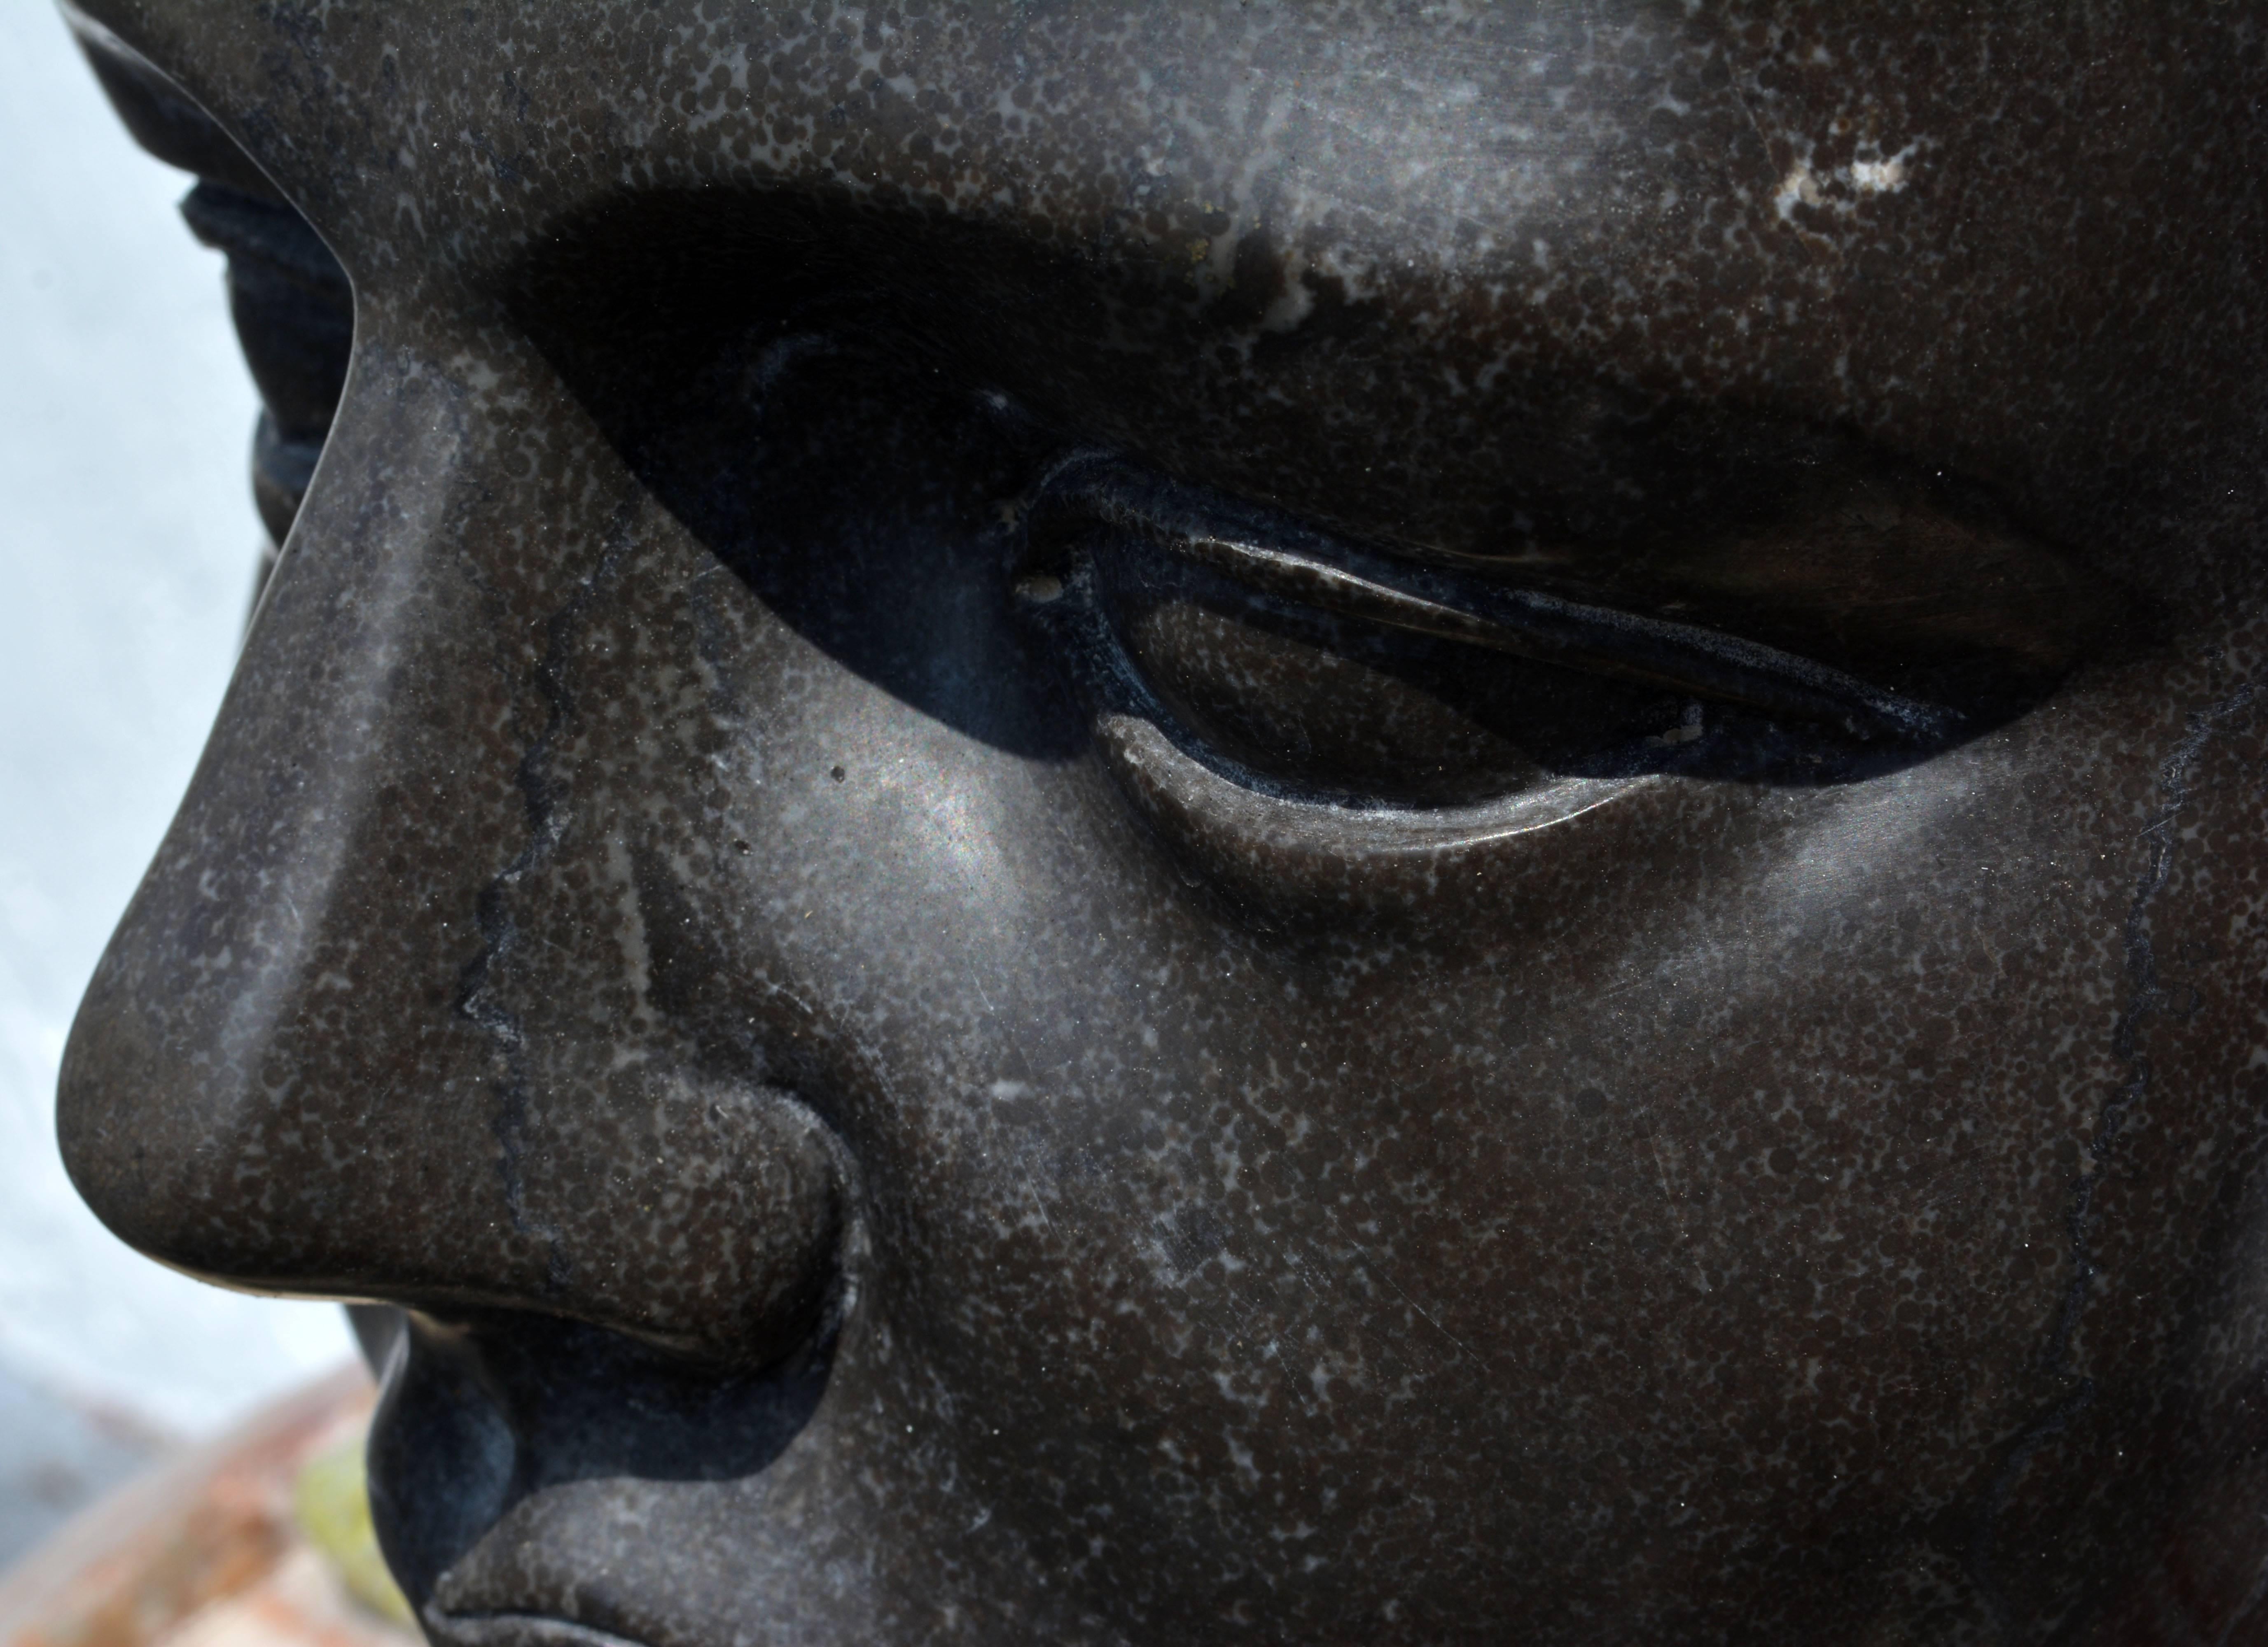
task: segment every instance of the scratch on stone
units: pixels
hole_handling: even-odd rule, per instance
[[[1705,1295],[1712,1291],[1705,1268],[1693,1246],[1691,1232],[1657,1133],[1650,1130],[1645,1135],[1668,1210],[1678,1234],[1680,1244],[1690,1257],[1698,1291]]]
[[[1488,1364],[1447,1328],[1410,1295],[1359,1240],[1350,1235],[1333,1210],[1324,1206],[1322,1214],[1337,1239],[1358,1255],[1359,1265],[1366,1272],[1381,1280],[1408,1304],[1411,1309],[1477,1366],[1485,1369]],[[1334,1287],[1320,1287],[1307,1275],[1304,1266],[1294,1263],[1293,1269],[1302,1282],[1320,1298],[1329,1298],[1336,1295]]]
[[[2123,951],[2129,994],[2113,1028],[2112,1052],[2127,1074],[2102,1101],[2088,1147],[2088,1162],[2075,1180],[2066,1227],[2071,1244],[2072,1270],[2040,1361],[2043,1371],[2066,1386],[2017,1436],[1982,1496],[1970,1550],[1970,1577],[1991,1611],[2002,1640],[2017,1640],[2017,1624],[1994,1566],[1997,1520],[2035,1456],[2095,1401],[2095,1381],[2075,1366],[2070,1351],[2099,1269],[2095,1261],[2095,1192],[2114,1156],[2125,1124],[2149,1092],[2153,1070],[2139,1042],[2141,1027],[2159,1011],[2162,996],[2147,914],[2171,876],[2179,817],[2190,800],[2191,774],[2218,729],[2254,701],[2257,687],[2248,680],[2228,696],[2189,716],[2184,737],[2161,766],[2157,785],[2163,805],[2140,833],[2150,847],[2124,923]]]
[[[2263,1562],[2244,1599],[2228,1618],[2214,1639],[2213,1647],[2227,1647],[2239,1628],[2256,1613],[2264,1599],[2268,1599],[2268,1562]]]
[[[636,505],[627,503],[615,511],[598,562],[545,623],[546,648],[535,676],[547,711],[545,724],[524,752],[514,774],[527,820],[528,837],[519,851],[481,891],[476,902],[476,921],[483,945],[460,973],[457,1010],[495,1040],[506,1064],[492,1129],[499,1143],[498,1172],[513,1228],[544,1244],[548,1281],[555,1287],[565,1285],[573,1268],[556,1224],[530,1216],[526,1204],[526,1134],[529,1094],[526,1034],[518,1015],[494,996],[490,988],[494,970],[517,950],[524,936],[511,911],[510,895],[520,882],[551,857],[563,836],[570,816],[549,769],[553,749],[576,709],[567,676],[582,621],[629,551]]]

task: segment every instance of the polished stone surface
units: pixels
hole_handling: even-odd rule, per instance
[[[62,1136],[87,1199],[127,1239],[194,1273],[409,1308],[372,1458],[382,1536],[434,1639],[453,1643],[993,1640],[2160,1641],[2261,1629],[2268,945],[2262,436],[2262,42],[2246,6],[1001,6],[836,11],[676,0],[433,9],[104,0],[73,16],[136,135],[205,176],[190,224],[232,254],[239,324],[269,411],[255,458],[263,509],[291,534],[195,787],[85,1002],[65,1064]]]

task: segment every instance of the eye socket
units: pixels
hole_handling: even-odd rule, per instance
[[[1082,454],[1056,466],[1026,509],[1020,595],[1057,632],[1097,712],[1151,722],[1181,754],[1261,796],[1379,812],[1467,808],[1528,797],[1572,781],[1680,776],[1808,784],[1850,781],[1921,760],[1970,732],[1973,717],[1734,635],[1417,566],[1351,548],[1235,502],[1167,484],[1109,456]]]
[[[182,216],[199,240],[227,255],[231,311],[238,338],[264,405],[254,436],[253,467],[254,496],[270,538],[263,582],[305,497],[341,398],[350,357],[353,332],[351,286],[343,269],[307,222],[290,205],[208,179],[199,183],[181,202]]]

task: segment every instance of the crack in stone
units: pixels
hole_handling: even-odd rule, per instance
[[[481,889],[475,910],[483,945],[460,972],[456,1010],[489,1035],[503,1053],[505,1069],[492,1129],[501,1149],[497,1167],[512,1228],[543,1243],[548,1284],[556,1290],[569,1283],[574,1268],[557,1225],[531,1215],[526,1204],[526,1136],[529,1094],[526,1035],[519,1016],[490,993],[491,975],[516,951],[523,935],[508,901],[518,885],[550,858],[565,834],[570,812],[549,768],[553,750],[577,706],[567,680],[571,656],[584,618],[629,551],[636,504],[626,503],[614,512],[598,562],[575,585],[567,600],[545,621],[546,648],[536,671],[536,685],[548,710],[544,726],[525,750],[514,773],[528,822],[528,839],[511,861]]]
[[[2163,805],[2140,833],[2150,850],[2124,920],[2122,947],[2129,994],[2112,1030],[2112,1053],[2127,1072],[2099,1107],[2084,1168],[2074,1181],[2065,1227],[2071,1244],[2072,1270],[2039,1363],[2045,1374],[2068,1386],[2020,1431],[1983,1495],[1970,1550],[1970,1575],[2003,1641],[2016,1641],[2018,1625],[1993,1566],[1997,1520],[2035,1456],[2095,1402],[2095,1380],[2075,1367],[2070,1349],[2099,1270],[2095,1260],[2095,1195],[2130,1117],[2151,1089],[2152,1066],[2139,1044],[2141,1027],[2160,1011],[2162,995],[2147,915],[2171,876],[2180,814],[2191,798],[2191,775],[2220,725],[2253,702],[2257,687],[2248,680],[2228,696],[2189,715],[2184,737],[2161,765],[2157,784]]]

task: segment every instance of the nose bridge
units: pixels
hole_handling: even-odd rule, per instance
[[[67,1051],[58,1118],[69,1165],[90,1202],[125,1239],[187,1268],[259,1283],[342,1262],[315,1220],[293,1221],[288,1209],[350,1158],[387,1172],[378,1138],[407,1089],[453,1091],[479,1077],[481,1038],[446,1006],[480,938],[472,923],[452,918],[523,825],[506,777],[527,714],[516,625],[497,621],[502,592],[477,548],[485,409],[420,351],[371,328],[366,316],[351,394],[333,431],[326,485],[312,496],[284,570],[271,583],[191,789],[90,987]],[[446,1106],[427,1119],[445,1134],[459,1130],[471,1111]],[[434,1160],[461,1156],[437,1136]]]
[[[541,1308],[738,1359],[777,1350],[777,1317],[813,1306],[812,1270],[833,1241],[836,1212],[830,1144],[776,1093],[701,1089],[701,1079],[637,1060],[604,1092],[531,1094],[521,1047],[490,975],[512,944],[512,888],[561,822],[543,790],[542,754],[563,712],[546,649],[609,566],[667,526],[532,349],[516,337],[468,327],[455,334],[365,311],[352,375],[323,466],[262,607],[191,791],[90,986],[65,1055],[57,1120],[67,1165],[90,1205],[129,1243],[191,1273],[270,1290],[450,1306]],[[577,1140],[582,1105],[614,1108],[618,1161],[594,1176]],[[703,1164],[706,1184],[682,1181],[687,1161]]]

